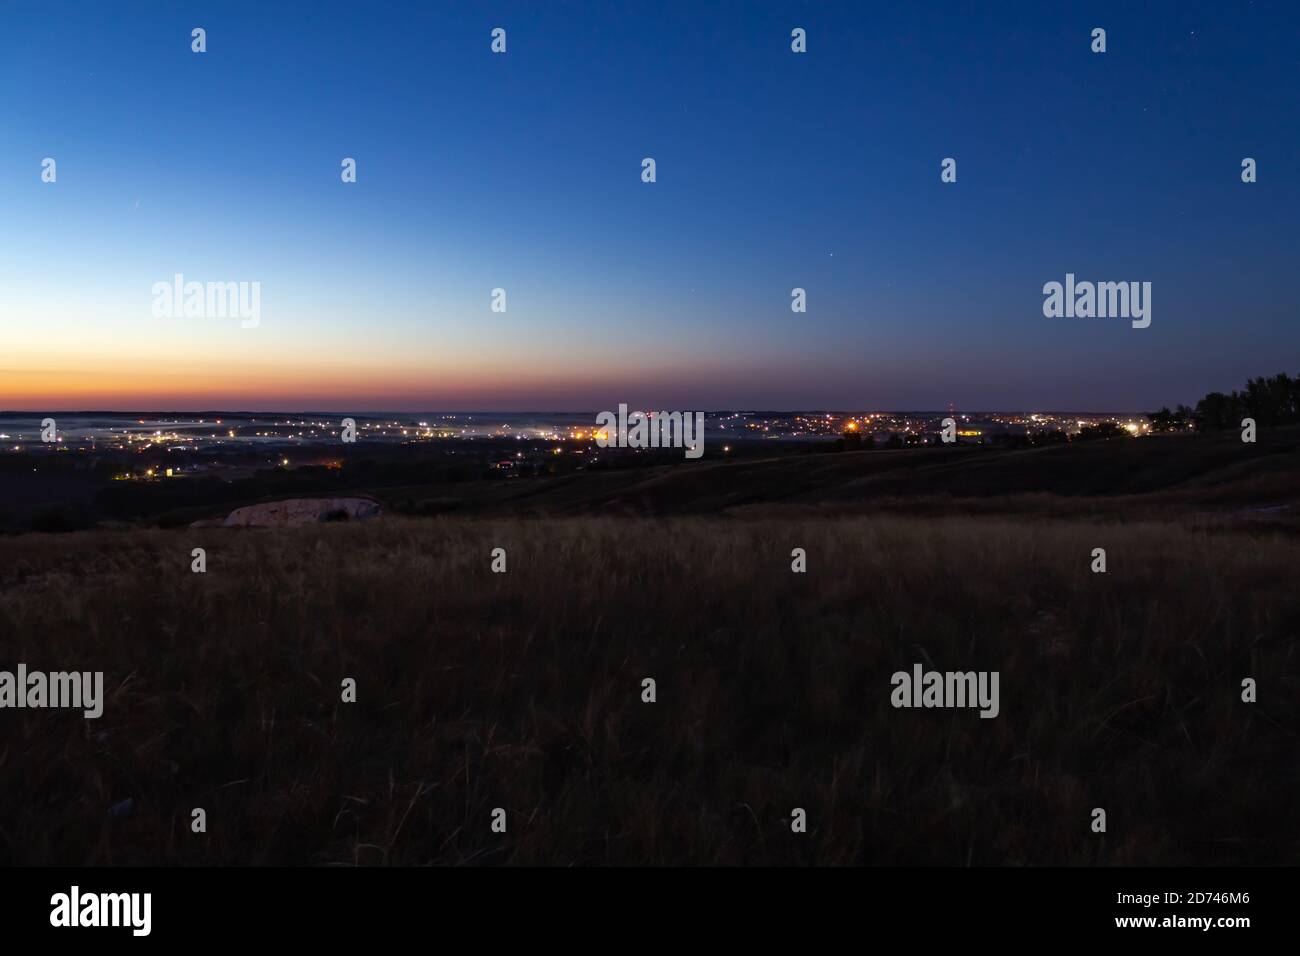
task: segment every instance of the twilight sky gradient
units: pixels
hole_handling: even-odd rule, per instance
[[[583,410],[614,408],[938,408],[1143,410],[1238,386],[1250,375],[1300,371],[1300,8],[1288,2],[898,4],[872,9],[860,2],[312,3],[310,15],[279,3],[6,3],[0,24],[0,409]],[[1044,319],[1041,286],[1069,271],[1082,279],[1152,281],[1153,325],[1136,331],[1124,320]],[[198,281],[261,281],[261,327],[241,330],[238,320],[153,318],[151,286],[179,272]],[[358,184],[339,182],[342,157],[358,159]],[[809,53],[790,53],[792,27],[808,29]],[[1242,157],[1258,159],[1259,183],[1240,183]],[[489,31],[507,29],[509,53],[491,55]],[[208,54],[190,53],[192,27],[208,29]],[[940,184],[942,157],[958,159],[958,183]],[[808,314],[790,313],[793,286],[808,289]],[[1089,52],[1092,27],[1108,29],[1108,53]],[[509,312],[490,312],[490,289],[507,288]],[[642,157],[657,159],[658,183],[640,182]],[[58,183],[39,181],[44,156],[58,160]]]

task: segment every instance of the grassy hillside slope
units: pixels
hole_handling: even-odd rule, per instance
[[[11,863],[996,863],[1291,863],[1300,849],[1297,742],[1300,725],[1300,540],[1271,533],[1214,531],[1154,523],[975,517],[767,516],[752,519],[409,519],[275,531],[106,531],[0,539],[0,667],[104,669],[109,696],[99,721],[56,711],[0,711],[0,862]],[[999,670],[1002,714],[891,708],[889,675],[919,662],[941,670]],[[190,548],[207,548],[208,573],[190,573]],[[1107,548],[1109,573],[1089,573],[1092,548]],[[1241,678],[1259,680],[1259,703],[1240,701]],[[808,573],[790,573],[791,548],[807,548]],[[1089,831],[1092,807],[1108,810],[1108,833]],[[493,547],[507,549],[508,573],[488,571]],[[207,810],[208,833],[190,833],[191,808]],[[792,808],[807,809],[808,833],[790,832]],[[357,680],[358,702],[340,703],[340,681]],[[494,807],[508,811],[508,833],[490,832]],[[641,702],[644,677],[657,680],[657,703]]]

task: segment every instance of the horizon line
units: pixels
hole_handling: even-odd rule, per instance
[[[85,416],[186,415],[264,416],[268,415],[339,416],[352,417],[440,415],[476,416],[513,415],[595,415],[607,410],[587,409],[568,410],[552,409],[503,409],[489,410],[467,409],[385,410],[259,409],[208,408],[196,409],[169,408],[75,409],[0,409],[0,416],[59,415]],[[995,414],[1017,414],[1148,415],[1147,411],[1128,409],[1082,409],[1027,407],[1019,408],[973,407],[967,409],[863,407],[858,409],[839,407],[768,408],[752,406],[708,409],[678,409],[662,411],[701,411],[707,415],[736,414],[922,414],[948,413],[966,415],[978,413]],[[648,414],[655,414],[662,410],[650,409]]]

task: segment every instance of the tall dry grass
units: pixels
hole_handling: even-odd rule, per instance
[[[103,532],[0,540],[0,668],[105,670],[108,701],[97,722],[69,712],[0,710],[0,861],[11,863],[364,864],[493,863],[1241,864],[1294,862],[1300,849],[1297,750],[1300,610],[1295,539],[1197,531],[1161,524],[1114,525],[978,518],[767,518],[760,520],[400,520],[277,531]],[[918,661],[941,670],[999,670],[1002,714],[991,721],[972,711],[892,709],[889,675]],[[1108,549],[1109,574],[1089,572],[1092,548]],[[491,548],[507,548],[509,572],[489,573]],[[208,573],[190,573],[190,548],[207,548]],[[808,573],[790,573],[791,548],[807,548]],[[1258,679],[1260,702],[1241,702],[1240,680]],[[207,810],[208,833],[190,833],[191,808]],[[356,678],[359,702],[340,703],[342,678]],[[1108,833],[1091,833],[1091,808],[1107,809]],[[492,808],[507,809],[508,833],[490,832]],[[807,809],[808,833],[790,832],[792,808]],[[658,702],[641,703],[642,678],[657,680]]]

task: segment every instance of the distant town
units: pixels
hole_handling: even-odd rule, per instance
[[[66,448],[108,446],[123,449],[183,444],[188,451],[201,446],[256,443],[314,443],[339,439],[344,415],[254,415],[247,413],[226,413],[220,417],[186,417],[163,413],[128,418],[125,413],[61,413],[0,412],[0,446],[9,451],[34,450],[28,446],[52,444],[41,439],[41,421],[53,417],[57,430],[56,445]],[[1136,435],[1150,425],[1146,414],[960,412],[951,409],[941,412],[767,412],[733,411],[711,412],[707,414],[708,435],[736,440],[821,439],[857,432],[883,441],[896,436],[917,445],[939,432],[945,417],[958,422],[960,437],[976,441],[1003,435],[1025,436],[1058,431],[1070,436],[1108,422]],[[414,443],[451,439],[496,438],[595,441],[595,413],[520,414],[442,413],[431,416],[355,415],[359,441]]]
[[[240,472],[249,467],[291,468],[296,466],[341,467],[341,460],[329,453],[334,446],[341,450],[341,416],[232,413],[204,416],[97,413],[9,413],[0,413],[0,449],[9,455],[84,455],[97,458],[108,456],[123,463],[114,480],[156,481],[201,473]],[[953,418],[958,444],[1031,443],[1074,440],[1092,433],[1139,436],[1151,430],[1146,414],[959,412],[952,409],[944,412],[715,412],[706,416],[706,441],[709,454],[731,454],[734,447],[756,442],[843,442],[849,448],[896,448],[938,444],[944,419]],[[356,415],[357,445],[432,446],[480,442],[498,448],[505,442],[519,442],[519,451],[494,463],[499,470],[512,470],[540,454],[600,457],[594,413],[520,414],[442,413],[434,415]],[[54,419],[54,440],[43,440],[42,421]]]

